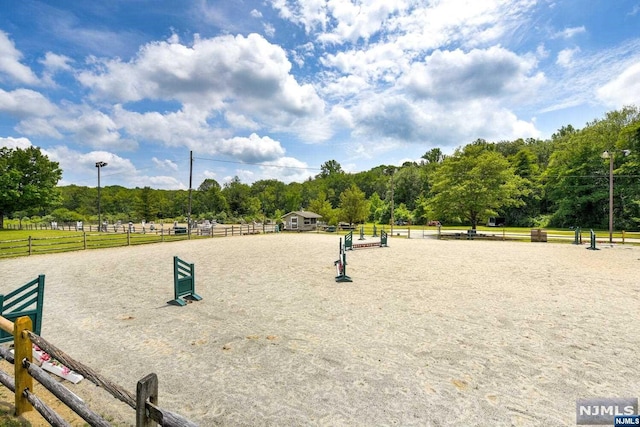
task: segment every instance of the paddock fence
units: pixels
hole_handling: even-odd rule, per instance
[[[0,382],[15,394],[15,415],[19,416],[26,412],[36,409],[48,423],[55,427],[71,425],[61,417],[32,392],[34,379],[89,424],[93,426],[106,427],[111,425],[104,418],[89,408],[81,399],[62,384],[51,378],[48,373],[33,363],[33,344],[70,369],[80,374],[97,386],[103,388],[115,398],[130,406],[135,412],[136,427],[149,427],[157,425],[175,427],[186,427],[197,426],[193,422],[176,413],[158,407],[158,380],[156,374],[152,373],[138,381],[135,395],[104,377],[92,369],[77,361],[32,331],[32,322],[28,316],[19,317],[14,323],[0,315],[0,329],[14,336],[14,354],[5,346],[0,347],[0,356],[14,365],[14,377],[0,370]]]
[[[496,227],[490,228],[481,227],[476,230],[466,228],[444,227],[439,228],[434,226],[408,226],[394,226],[393,232],[389,231],[389,237],[399,238],[420,239],[465,240],[521,241],[526,242],[537,242],[570,243],[582,244],[582,240],[589,242],[590,231],[586,229],[549,230],[542,228],[524,228],[520,229]],[[640,244],[640,231],[613,231],[612,244]],[[596,234],[597,244],[609,244],[609,232],[604,230],[598,230]],[[365,236],[367,236],[367,230],[365,226]]]
[[[180,227],[162,228],[151,231],[146,228],[139,228],[137,232],[127,228],[122,231],[96,232],[88,232],[82,231],[67,235],[44,237],[38,237],[30,236],[24,239],[0,240],[0,258],[14,257],[41,254],[125,246],[163,242],[167,242],[207,238],[241,236],[277,232],[277,226],[272,224],[238,224],[240,225],[219,226],[207,228],[192,228],[189,234],[186,227]]]

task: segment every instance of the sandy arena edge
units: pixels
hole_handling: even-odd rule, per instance
[[[7,292],[43,273],[46,279],[42,336],[72,356],[134,393],[137,380],[154,371],[159,377],[159,404],[203,426],[220,425],[455,425],[575,425],[575,403],[577,398],[640,396],[636,370],[640,362],[638,321],[640,248],[620,246],[590,252],[585,245],[421,239],[390,239],[390,247],[362,249],[347,253],[348,273],[354,283],[335,283],[334,261],[338,259],[338,236],[300,233],[218,238],[0,260],[0,291]],[[69,386],[97,412],[111,416],[118,425],[134,425],[135,412],[87,382]],[[196,265],[196,291],[204,300],[181,307],[166,304],[173,298],[173,255]]]

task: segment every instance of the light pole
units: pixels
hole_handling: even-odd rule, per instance
[[[102,231],[101,212],[100,202],[101,200],[101,195],[100,174],[101,168],[107,166],[107,162],[105,162],[100,161],[95,163],[95,166],[98,170],[98,224],[98,228],[99,232]]]
[[[609,158],[609,243],[612,244],[613,242],[613,218],[614,214],[613,205],[613,199],[614,181],[613,177],[614,155],[615,150],[607,150],[602,153],[602,158]],[[618,150],[626,157],[631,151],[629,150]]]

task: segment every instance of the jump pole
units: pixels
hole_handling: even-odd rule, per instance
[[[599,250],[596,246],[596,235],[594,231],[592,230],[590,230],[590,246],[586,249],[591,250]]]
[[[340,251],[338,260],[333,263],[336,267],[336,273],[335,282],[352,282],[352,279],[346,275],[346,251],[343,247],[342,242],[342,238],[340,238],[339,251]]]

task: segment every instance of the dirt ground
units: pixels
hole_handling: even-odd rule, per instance
[[[73,426],[84,426],[87,424],[75,412],[70,409],[36,381],[34,381],[34,386],[35,394],[59,415]],[[15,414],[14,395],[11,391],[3,386],[0,386],[0,409],[6,414],[11,415]],[[13,417],[15,420],[34,427],[45,426],[49,425],[35,409],[24,413],[21,417]],[[0,369],[13,377],[13,365],[2,359],[0,362]]]
[[[392,238],[388,248],[362,249],[347,253],[347,272],[353,283],[335,283],[334,261],[338,259],[338,235],[297,233],[206,239],[0,260],[0,291],[9,291],[41,274],[46,274],[43,337],[77,359],[134,393],[137,380],[154,371],[159,377],[159,405],[204,426],[315,425],[414,425],[419,426],[474,425],[575,425],[575,402],[580,397],[639,397],[640,384],[637,380],[640,291],[637,273],[640,266],[640,247],[603,246],[597,251],[586,250],[586,245]],[[134,425],[134,412],[85,380],[69,388],[117,425]],[[166,303],[173,298],[173,255],[196,264],[196,291],[204,300],[181,307]]]

